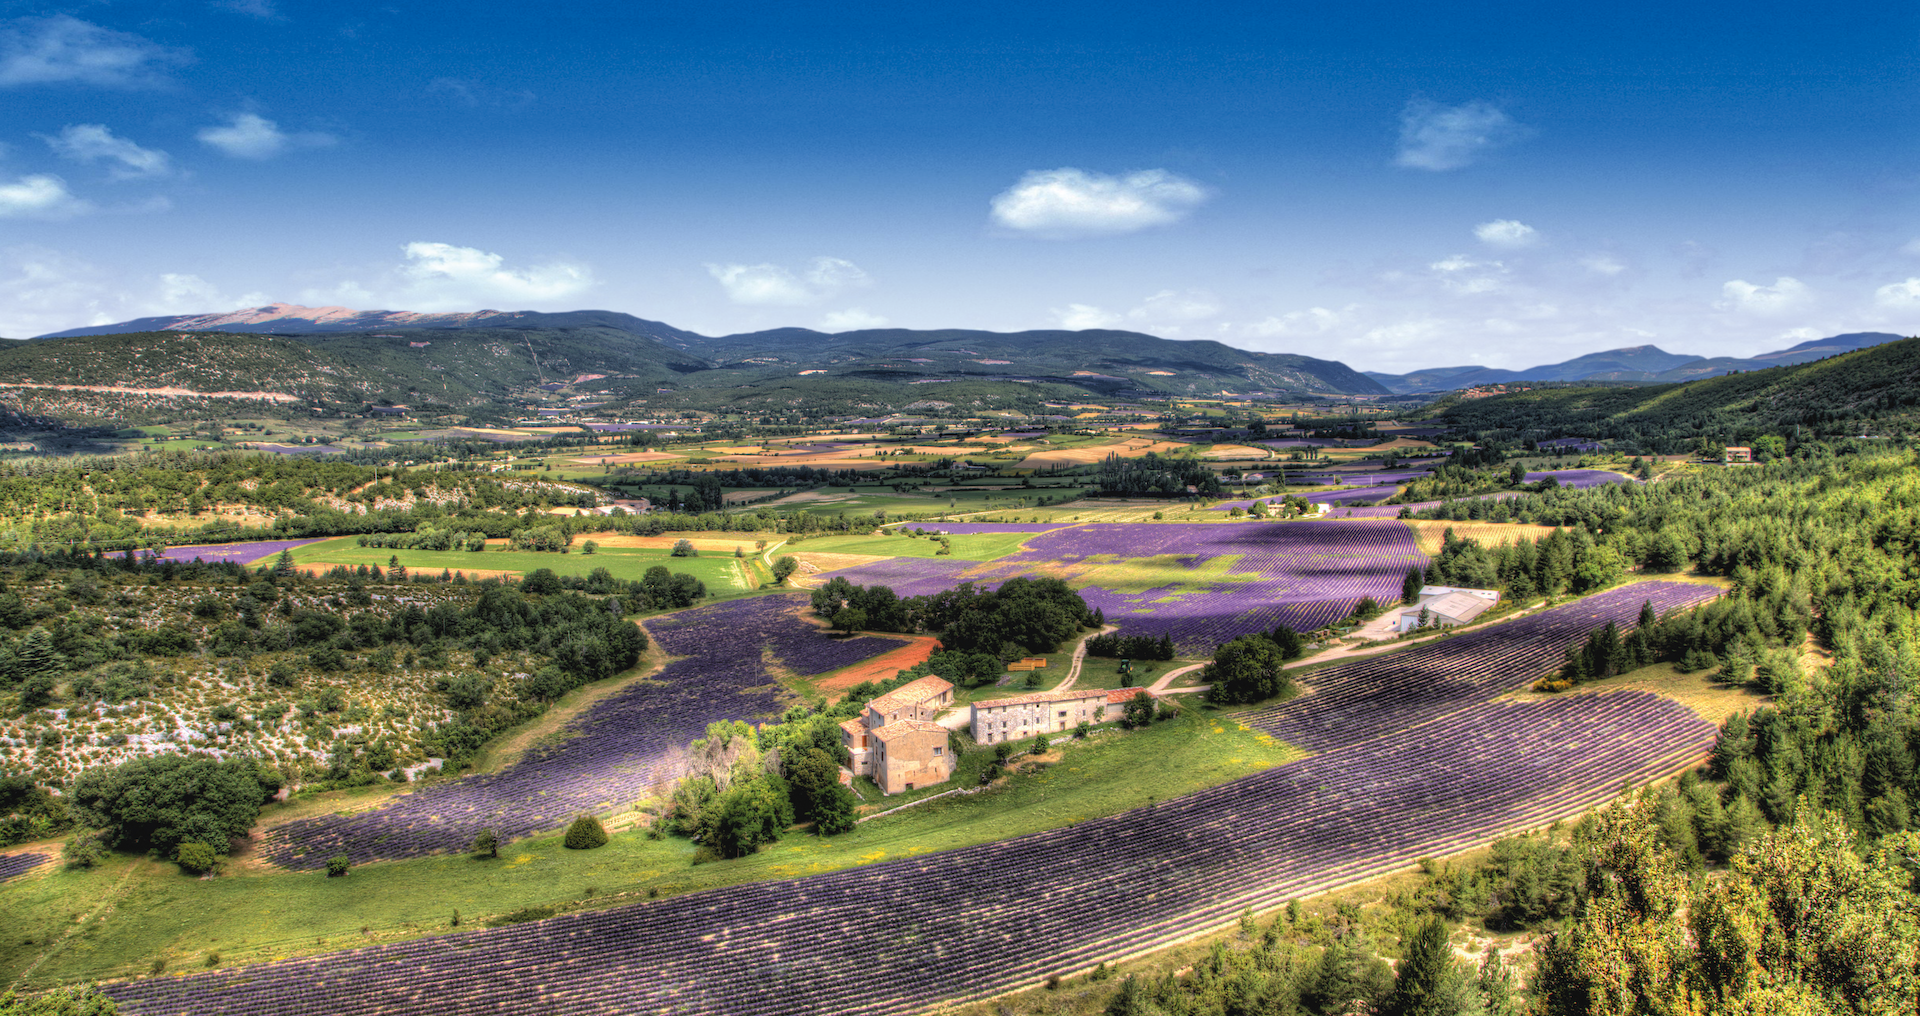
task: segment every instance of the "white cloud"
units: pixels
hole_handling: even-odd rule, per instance
[[[599,284],[589,266],[561,261],[521,268],[508,266],[501,254],[438,242],[412,242],[402,247],[406,262],[385,269],[371,284],[350,278],[325,289],[304,290],[301,301],[314,304],[335,304],[361,309],[387,309],[433,312],[536,308],[542,305],[553,306],[580,296]]]
[[[776,264],[706,264],[709,274],[721,284],[732,302],[749,305],[798,306],[819,302],[846,290],[872,285],[870,276],[852,262],[840,258],[816,257],[805,273],[796,273]]]
[[[222,293],[218,287],[196,275],[184,273],[162,273],[153,296],[143,302],[138,309],[141,316],[169,314],[192,314],[217,312],[264,305],[272,301],[265,293],[254,292],[231,297]]]
[[[852,307],[826,314],[822,320],[820,327],[823,331],[834,332],[852,331],[885,327],[890,322],[887,318],[858,307]]]
[[[1920,278],[1909,278],[1901,282],[1889,284],[1878,288],[1875,292],[1875,303],[1884,308],[1908,310],[1920,307]]]
[[[0,32],[0,86],[71,83],[113,88],[158,88],[168,83],[166,68],[190,61],[190,52],[166,47],[136,35],[111,30],[65,15],[13,19]]]
[[[1474,228],[1474,235],[1482,242],[1492,246],[1504,248],[1518,248],[1533,245],[1538,239],[1538,233],[1534,228],[1516,220],[1500,219],[1480,224]]]
[[[1723,299],[1715,305],[1720,309],[1765,316],[1792,311],[1804,305],[1810,300],[1812,292],[1805,284],[1791,277],[1779,277],[1772,286],[1762,286],[1743,280],[1730,280],[1723,285]]]
[[[595,284],[590,270],[584,266],[556,263],[524,269],[507,268],[501,255],[472,248],[434,242],[408,243],[403,250],[409,262],[402,270],[420,292],[438,291],[450,296],[477,297],[484,301],[518,301],[547,302],[581,294]]]
[[[1899,248],[1900,252],[1907,255],[1920,256],[1920,237],[1907,242]]]
[[[1097,306],[1085,304],[1073,303],[1064,308],[1052,308],[1050,311],[1059,327],[1068,330],[1077,330],[1114,328],[1124,323],[1126,319],[1124,315],[1108,312]]]
[[[1609,255],[1599,254],[1588,256],[1580,259],[1579,263],[1584,267],[1595,274],[1611,277],[1619,275],[1627,270],[1627,265]]]
[[[1444,106],[1425,99],[1415,99],[1408,102],[1401,113],[1401,127],[1396,165],[1437,172],[1458,169],[1469,165],[1483,152],[1506,143],[1520,134],[1519,125],[1500,109],[1486,102],[1475,101],[1456,106]]]
[[[11,183],[0,184],[0,218],[64,219],[91,211],[92,207],[89,203],[74,196],[60,177],[48,174],[36,174],[22,177]]]
[[[114,135],[105,125],[95,124],[68,125],[58,136],[41,136],[57,154],[72,160],[89,163],[105,160],[110,163],[108,171],[112,178],[121,180],[167,176],[171,171],[170,157],[163,151],[143,148],[134,142]]]
[[[1157,168],[1114,177],[1064,166],[1058,169],[1027,172],[1014,186],[991,199],[991,218],[997,224],[1022,233],[1056,239],[1085,236],[1122,234],[1177,222],[1209,197],[1203,186]]]
[[[227,126],[212,126],[201,129],[196,135],[201,142],[232,157],[259,160],[270,159],[297,147],[310,148],[327,147],[337,143],[337,139],[330,134],[311,132],[290,134],[281,130],[275,122],[252,112],[234,114]]]
[[[84,323],[103,324],[117,320],[103,304],[106,291],[97,271],[90,264],[55,251],[37,247],[17,246],[0,251],[0,336],[23,338],[74,327]]]

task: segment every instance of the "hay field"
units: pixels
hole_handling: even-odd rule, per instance
[[[1119,442],[1075,448],[1047,450],[1033,453],[1017,464],[1016,468],[1033,469],[1056,466],[1085,465],[1101,462],[1111,453],[1126,458],[1144,456],[1150,452],[1163,455],[1173,454],[1192,447],[1186,443],[1137,438],[1129,438]]]

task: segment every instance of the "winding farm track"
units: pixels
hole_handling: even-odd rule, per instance
[[[1704,587],[1650,582],[1513,623],[1447,640],[1421,660],[1422,649],[1316,673],[1315,694],[1247,717],[1254,725],[1308,739],[1321,753],[1172,801],[1017,839],[789,881],[748,884],[599,912],[236,969],[107,985],[125,1013],[281,1016],[524,1012],[705,1014],[912,1013],[946,999],[988,995],[1176,941],[1227,922],[1245,907],[1258,909],[1573,814],[1703,756],[1715,729],[1678,703],[1635,691],[1492,703],[1554,664],[1568,641],[1604,620],[1630,624],[1643,599],[1692,603],[1715,593]]]

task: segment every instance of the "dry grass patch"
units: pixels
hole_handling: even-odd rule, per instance
[[[572,464],[585,465],[620,464],[650,462],[681,459],[683,455],[664,452],[639,452],[635,453],[611,454],[571,459]]]
[[[1436,520],[1399,520],[1412,530],[1419,550],[1430,556],[1438,554],[1442,547],[1445,534],[1450,528],[1457,538],[1471,539],[1490,547],[1526,540],[1540,539],[1553,532],[1557,527],[1519,523],[1459,522]]]

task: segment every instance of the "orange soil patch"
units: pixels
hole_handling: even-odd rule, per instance
[[[890,679],[897,672],[925,662],[939,647],[939,639],[929,636],[916,636],[903,646],[846,669],[827,679],[814,683],[819,691],[839,691],[867,681]]]
[[[543,427],[522,427],[514,429],[530,432],[549,433],[569,433],[580,432],[582,428],[575,426],[545,426]]]
[[[575,464],[588,465],[597,465],[605,463],[618,464],[659,461],[682,458],[685,456],[664,452],[641,452],[615,455],[595,456],[588,458],[577,458],[570,461]]]
[[[1436,447],[1433,443],[1425,440],[1401,437],[1378,445],[1371,446],[1373,450],[1384,449],[1403,449],[1407,448],[1432,449]]]

